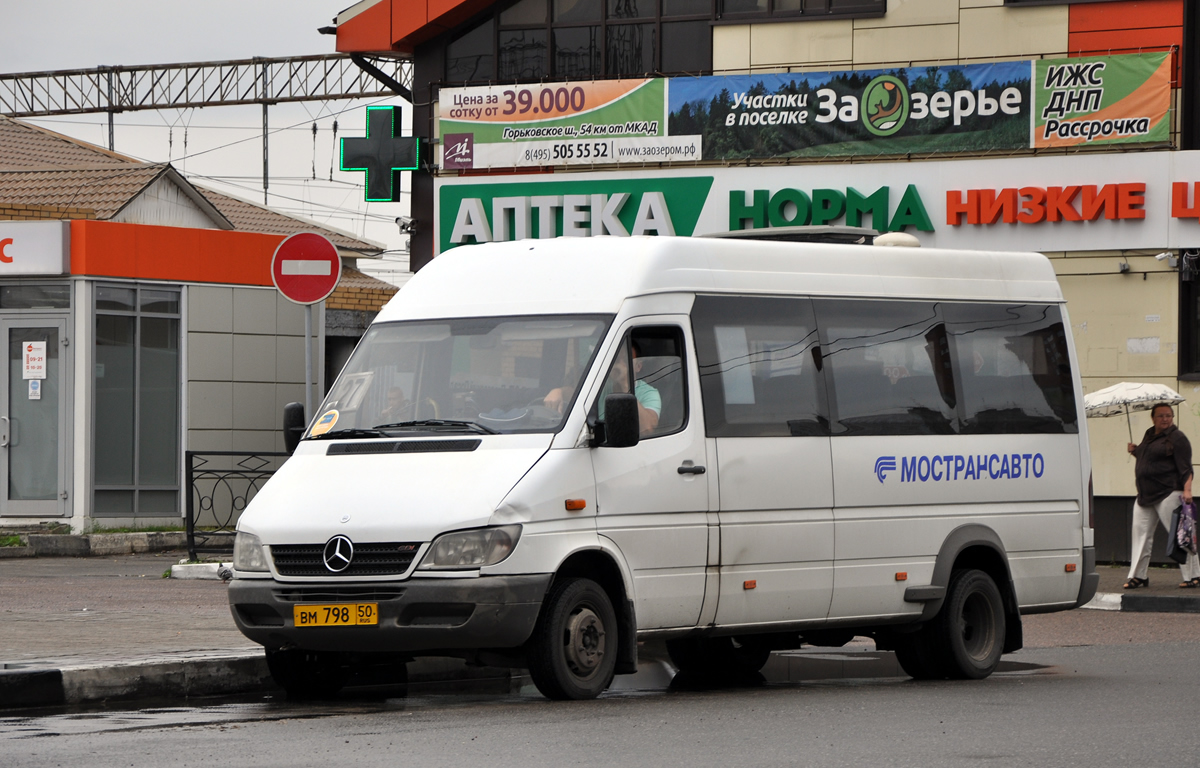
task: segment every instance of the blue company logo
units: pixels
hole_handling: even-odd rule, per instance
[[[897,469],[896,456],[880,456],[875,463],[875,473],[881,485],[886,477],[886,473]]]
[[[900,457],[900,483],[961,480],[1042,478],[1045,471],[1045,459],[1041,453],[1026,453],[996,454],[963,455],[956,454],[944,455]],[[875,473],[881,485],[885,480],[888,472],[897,470],[896,456],[879,456],[875,463]]]

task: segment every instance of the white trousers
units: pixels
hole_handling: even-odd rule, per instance
[[[1142,506],[1135,501],[1133,508],[1131,566],[1128,577],[1146,578],[1156,527],[1160,524],[1169,532],[1172,513],[1181,505],[1181,492],[1177,491],[1169,495],[1157,504],[1152,506]],[[1184,582],[1200,576],[1200,556],[1191,553],[1185,563],[1180,565],[1181,577]]]

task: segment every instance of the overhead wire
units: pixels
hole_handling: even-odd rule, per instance
[[[168,128],[169,164],[180,163],[180,169],[187,159],[198,157],[256,140],[261,136],[261,129],[245,128],[237,126],[193,126],[190,121],[196,112],[190,109],[186,120],[181,112],[172,124],[163,119],[164,126],[149,124],[124,124],[131,127]],[[303,208],[297,209],[277,207],[278,210],[298,210],[312,217],[336,218],[359,222],[364,233],[366,221],[389,222],[394,220],[393,216],[373,213],[368,210],[346,207],[344,196],[341,204],[320,203],[301,198],[273,193],[272,197],[324,210],[318,212]],[[192,153],[188,151],[188,131],[189,127],[244,130],[255,130],[255,135]],[[339,110],[329,110],[329,116],[333,117],[332,132],[333,143],[328,180],[319,180],[320,184],[349,188],[346,196],[361,184],[334,179],[333,174],[337,148],[338,116],[362,107],[361,102]],[[189,172],[185,175],[257,194],[260,188],[239,184],[230,180],[240,178],[259,178],[204,174]],[[316,122],[307,120],[269,130],[268,135],[294,130],[312,130],[314,143],[312,176],[315,181],[315,166]],[[173,128],[184,119],[184,152],[178,159],[173,157]],[[35,119],[39,122],[66,123],[85,126],[91,121]],[[367,107],[394,100],[395,95],[367,101]],[[161,163],[139,155],[126,152],[128,156],[150,164]],[[304,177],[279,177],[281,181],[292,180],[310,181]],[[105,125],[104,121],[96,121],[94,125]],[[402,190],[401,195],[410,195],[409,191]],[[284,183],[280,186],[298,186]],[[311,113],[305,106],[305,110],[311,117]]]

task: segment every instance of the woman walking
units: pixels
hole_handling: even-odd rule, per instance
[[[1156,526],[1160,522],[1170,535],[1170,516],[1183,502],[1192,502],[1192,452],[1189,440],[1173,423],[1174,413],[1172,406],[1166,403],[1157,403],[1151,410],[1153,426],[1146,431],[1140,444],[1128,443],[1127,450],[1136,457],[1135,472],[1137,495],[1133,508],[1131,568],[1124,589],[1133,589],[1148,586],[1147,570]],[[1191,554],[1180,567],[1182,576],[1181,588],[1200,588],[1200,563],[1196,554]]]

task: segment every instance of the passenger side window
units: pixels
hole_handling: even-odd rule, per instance
[[[813,301],[821,336],[822,358],[833,387],[832,407],[836,417],[834,434],[875,435],[949,434],[955,432],[957,419],[953,367],[947,332],[938,304],[930,302],[903,302],[860,300],[817,300]]]
[[[944,304],[943,311],[956,354],[962,397],[963,419],[960,430],[964,434],[1077,433],[1076,405],[1066,338],[1060,311],[1055,306],[1019,305]]]
[[[818,338],[810,299],[797,298],[697,296],[691,317],[696,341],[707,433],[710,437],[779,436],[829,435],[823,382],[819,370]]]
[[[604,399],[611,394],[630,392],[630,373],[632,370],[633,392],[639,404],[639,419],[642,440],[680,431],[686,423],[687,405],[682,331],[676,327],[645,327],[632,330],[622,342],[591,412],[593,419],[604,420]]]

